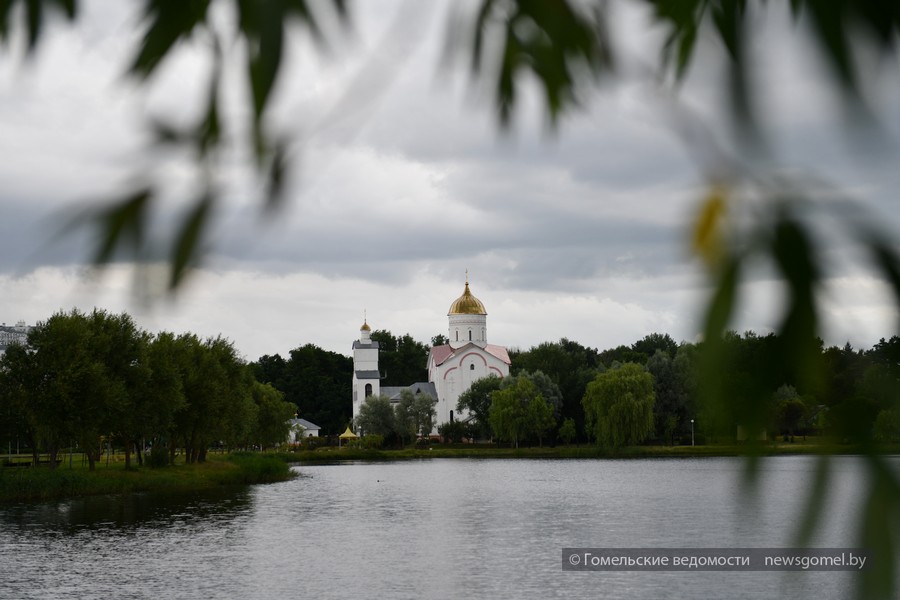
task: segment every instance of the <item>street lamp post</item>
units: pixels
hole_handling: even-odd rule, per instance
[[[695,444],[694,443],[694,419],[691,419],[691,426],[692,444],[692,448]]]

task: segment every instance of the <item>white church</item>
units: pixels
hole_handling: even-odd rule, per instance
[[[415,382],[408,386],[381,386],[378,362],[378,343],[371,340],[371,329],[366,320],[360,329],[359,339],[353,343],[353,356],[354,368],[352,385],[353,401],[353,416],[355,420],[363,403],[371,396],[386,395],[393,402],[399,402],[400,394],[406,388],[417,394],[426,393],[437,400],[435,429],[445,423],[470,418],[467,413],[459,414],[456,409],[458,397],[466,391],[475,380],[492,375],[502,377],[508,376],[511,363],[507,348],[487,343],[487,312],[482,302],[471,293],[467,277],[463,294],[452,303],[448,312],[449,328],[449,344],[431,347],[427,360],[428,382]]]

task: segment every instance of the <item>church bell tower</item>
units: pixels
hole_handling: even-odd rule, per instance
[[[354,419],[358,416],[360,406],[371,396],[376,396],[380,394],[380,377],[378,363],[379,343],[371,341],[371,329],[365,318],[360,330],[359,340],[353,342],[353,351],[352,410]]]

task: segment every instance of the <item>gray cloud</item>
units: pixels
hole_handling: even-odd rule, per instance
[[[601,336],[598,311],[609,311],[605,327],[626,341],[668,324],[690,339],[692,314],[685,306],[702,288],[684,250],[688,223],[709,174],[723,157],[682,137],[681,113],[639,73],[598,90],[583,110],[563,120],[557,133],[548,133],[536,99],[527,95],[518,127],[507,135],[498,133],[491,109],[462,68],[439,70],[445,9],[416,16],[418,38],[390,42],[391,10],[362,3],[356,38],[329,58],[311,61],[303,43],[291,51],[290,77],[279,91],[273,122],[300,136],[289,205],[272,220],[261,219],[247,166],[237,159],[221,174],[227,186],[211,239],[211,257],[200,279],[223,280],[218,319],[235,320],[279,294],[291,293],[283,282],[298,280],[297,296],[314,297],[307,313],[356,314],[364,307],[377,308],[389,324],[390,306],[404,305],[421,284],[447,282],[447,295],[455,294],[467,267],[485,291],[503,299],[510,321],[499,327],[552,339],[580,328],[562,313],[599,320],[591,335]],[[60,215],[100,198],[110,199],[136,176],[158,174],[166,187],[149,238],[165,240],[190,195],[191,174],[182,161],[144,152],[143,118],[150,107],[183,119],[197,66],[190,47],[183,48],[171,74],[156,81],[147,99],[121,80],[137,17],[132,9],[117,8],[107,22],[105,3],[89,2],[81,25],[44,51],[40,62],[16,75],[0,60],[0,209],[0,275],[83,264],[89,252],[92,233],[85,229],[62,241],[54,239]],[[778,170],[739,154],[712,86],[718,83],[717,61],[703,54],[674,104],[691,107],[717,141],[761,182],[814,174],[864,202],[890,231],[900,227],[896,196],[900,181],[892,135],[900,131],[899,115],[886,111],[885,143],[849,144],[828,100],[820,96],[822,74],[806,70],[803,53],[797,66],[778,62],[794,43],[782,25],[761,48],[772,68],[760,74],[764,123],[776,149]],[[851,277],[860,274],[860,261],[839,260],[852,252],[824,226],[831,276]],[[545,314],[547,331],[535,332],[515,319],[529,316],[527,303],[552,302],[559,328]],[[440,331],[448,297],[417,297],[439,320],[410,324],[410,329]],[[631,41],[641,26],[645,11],[626,15],[616,35]],[[897,77],[889,76],[881,102],[889,108],[900,94]],[[770,271],[760,271],[751,281],[771,303]],[[754,302],[747,310],[747,323],[763,324],[768,314]],[[328,336],[323,324],[300,320],[293,326]],[[236,279],[258,277],[259,290],[243,289]],[[503,312],[492,308],[492,318],[503,319]],[[656,51],[641,48],[652,61]],[[196,308],[198,327],[205,313]],[[815,202],[828,203],[825,192]]]

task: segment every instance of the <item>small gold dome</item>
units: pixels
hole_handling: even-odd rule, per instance
[[[448,315],[457,314],[463,314],[486,315],[487,313],[483,303],[473,295],[471,294],[468,282],[466,282],[463,294],[451,304]]]
[[[371,331],[371,327],[367,324],[367,321],[364,321],[363,325],[361,326],[360,331]]]

